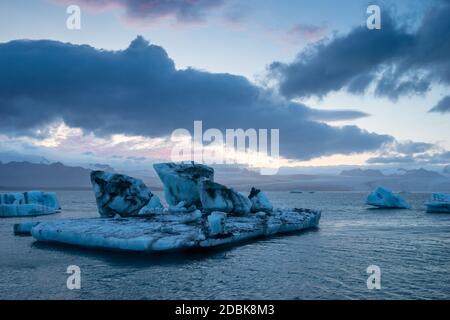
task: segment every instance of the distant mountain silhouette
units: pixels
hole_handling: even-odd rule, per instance
[[[409,170],[403,170],[403,173],[399,175],[405,178],[415,178],[417,179],[422,178],[420,179],[427,178],[439,178],[443,177],[442,175],[437,172],[433,171],[430,171],[423,168],[419,168],[421,169]]]
[[[70,167],[58,162],[50,164],[42,163],[37,164],[28,162],[11,162],[4,164],[0,162],[0,188],[5,189],[58,189],[65,188],[69,189],[86,188],[91,188],[90,179],[90,172],[91,170],[79,167]]]
[[[109,172],[115,173],[115,169],[111,167],[111,166],[107,164],[93,163],[88,165],[88,168],[94,170],[99,170]]]
[[[359,169],[345,170],[344,170],[339,174],[342,176],[347,176],[366,177],[383,177],[384,175],[380,170],[368,169],[364,170],[364,169],[357,168]]]
[[[450,192],[450,177],[431,171],[423,169],[411,170],[399,170],[399,174],[385,175],[380,170],[366,169],[345,170],[338,175],[313,175],[299,174],[263,176],[256,172],[242,168],[218,166],[215,169],[215,181],[228,185],[240,191],[249,192],[253,185],[267,191],[290,191],[294,190],[311,191],[369,191],[377,186],[381,185],[396,191]],[[111,172],[118,172],[108,165],[101,164],[87,165],[88,168],[66,166],[61,163],[52,163],[10,162],[5,164],[0,162],[0,190],[65,189],[91,189],[90,178],[91,169],[101,169]],[[154,191],[163,189],[160,180],[151,168],[143,171],[124,171],[119,172],[143,179],[149,188]]]

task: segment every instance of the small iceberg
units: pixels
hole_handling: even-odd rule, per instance
[[[101,171],[93,171],[91,175],[92,183],[96,197],[100,218],[52,220],[14,225],[15,234],[30,234],[38,241],[62,243],[97,249],[149,252],[171,251],[221,246],[257,238],[318,227],[321,212],[307,209],[274,209],[265,193],[253,187],[248,196],[215,182],[213,169],[204,165],[164,163],[153,165],[163,182],[169,208],[163,207],[158,197],[151,192],[141,180],[119,174],[113,174]]]
[[[46,215],[53,214],[60,211],[61,207],[57,198],[56,194],[53,192],[29,191],[31,192],[18,192],[0,193],[0,217],[20,217]]]
[[[427,210],[428,213],[450,213],[450,194],[437,193],[433,193],[429,202],[425,203]]]
[[[394,195],[392,191],[383,187],[377,187],[374,191],[369,194],[367,200],[367,204],[373,206],[380,208],[391,209],[410,209],[409,205],[404,199],[397,195]]]

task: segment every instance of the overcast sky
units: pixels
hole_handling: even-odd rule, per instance
[[[338,1],[327,0],[305,1],[254,0],[244,1],[208,0],[188,1],[136,0],[15,0],[0,2],[0,161],[48,159],[74,164],[100,162],[119,167],[144,167],[153,161],[168,160],[172,145],[168,138],[177,127],[193,131],[193,120],[202,120],[204,128],[217,128],[223,131],[228,128],[280,129],[280,154],[289,166],[378,165],[418,166],[445,165],[450,162],[450,18],[450,0],[415,1]],[[381,30],[370,30],[366,28],[367,8],[371,3],[381,6]],[[81,30],[68,30],[66,7],[76,3],[81,9]]]

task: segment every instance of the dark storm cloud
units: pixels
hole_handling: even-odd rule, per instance
[[[450,113],[450,96],[446,96],[437,103],[437,105],[432,108],[429,112],[433,112],[445,114],[443,113]]]
[[[394,100],[403,95],[422,94],[428,91],[433,83],[450,84],[450,25],[450,1],[440,1],[425,14],[418,28],[411,30],[399,24],[387,11],[382,9],[382,30],[369,30],[365,25],[355,28],[346,35],[322,41],[311,46],[299,54],[293,63],[285,63],[275,62],[269,68],[271,76],[278,79],[280,92],[290,98],[295,97],[324,96],[333,91],[346,90],[350,92],[360,94],[365,92],[370,85],[374,86],[376,95],[389,97]]]
[[[303,159],[339,153],[346,154],[375,150],[385,143],[394,140],[389,136],[366,132],[355,126],[334,127],[319,121],[343,120],[361,117],[367,115],[356,111],[315,110],[302,104],[290,102],[256,86],[243,77],[227,74],[217,74],[191,69],[178,70],[163,48],[152,45],[139,36],[124,51],[101,51],[86,45],[81,46],[51,41],[14,41],[0,45],[0,132],[12,135],[32,135],[37,128],[44,128],[52,122],[62,120],[69,126],[82,128],[86,132],[93,132],[99,136],[119,133],[152,137],[169,136],[176,127],[192,130],[194,120],[203,120],[204,129],[217,128],[223,130],[227,128],[280,128],[280,151],[283,156],[294,159]],[[46,131],[41,129],[41,134],[45,135]]]
[[[66,4],[78,4],[81,6],[104,9],[118,7],[124,9],[128,18],[142,20],[144,19],[150,22],[154,19],[157,19],[167,17],[173,17],[180,22],[194,22],[201,21],[204,19],[207,12],[220,7],[224,4],[224,0],[55,0],[55,1]]]

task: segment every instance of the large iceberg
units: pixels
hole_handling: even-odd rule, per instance
[[[425,203],[425,204],[427,208],[427,212],[432,213],[450,213],[450,194],[437,193],[433,193],[429,202]]]
[[[214,180],[214,169],[207,166],[190,162],[192,163],[160,163],[152,165],[154,168],[164,185],[164,192],[165,198],[168,204],[174,206],[178,205],[180,202],[184,202],[184,206],[189,207],[193,205],[201,207],[200,195],[198,185],[202,179]]]
[[[172,214],[156,215],[146,218],[101,218],[43,221],[31,227],[30,231],[33,237],[39,241],[61,243],[99,249],[146,252],[156,252],[181,250],[212,247],[229,244],[233,244],[250,239],[318,227],[321,212],[317,211],[296,209],[289,210],[277,209],[270,215],[265,215],[227,216],[226,213],[214,212],[189,221],[181,214]],[[19,226],[15,229],[27,231],[31,225]]]
[[[156,211],[162,209],[162,205],[158,197],[149,190],[142,180],[133,178],[122,174],[114,174],[102,171],[91,171],[91,181],[94,191],[99,212],[102,217],[113,217],[117,215],[124,217],[133,216],[144,213],[149,213],[153,210]]]
[[[30,191],[28,192],[18,192],[0,193],[0,217],[10,217],[33,216],[52,214],[58,212],[61,208],[59,202],[55,193],[53,192]]]
[[[408,203],[404,199],[397,195],[394,195],[393,192],[388,189],[381,187],[377,187],[374,191],[369,194],[367,200],[367,204],[380,208],[393,209],[397,208],[400,209],[409,209],[410,207]]]
[[[101,218],[59,220],[14,225],[15,234],[30,234],[39,241],[56,242],[87,247],[117,250],[152,252],[157,251],[168,251],[220,246],[260,237],[318,227],[321,212],[305,209],[273,209],[266,195],[257,189],[253,189],[248,197],[226,186],[213,182],[214,169],[202,165],[165,163],[154,166],[164,184],[169,208],[164,208],[157,196],[153,195],[141,180],[123,175],[96,171],[92,172],[91,178],[94,189]]]

